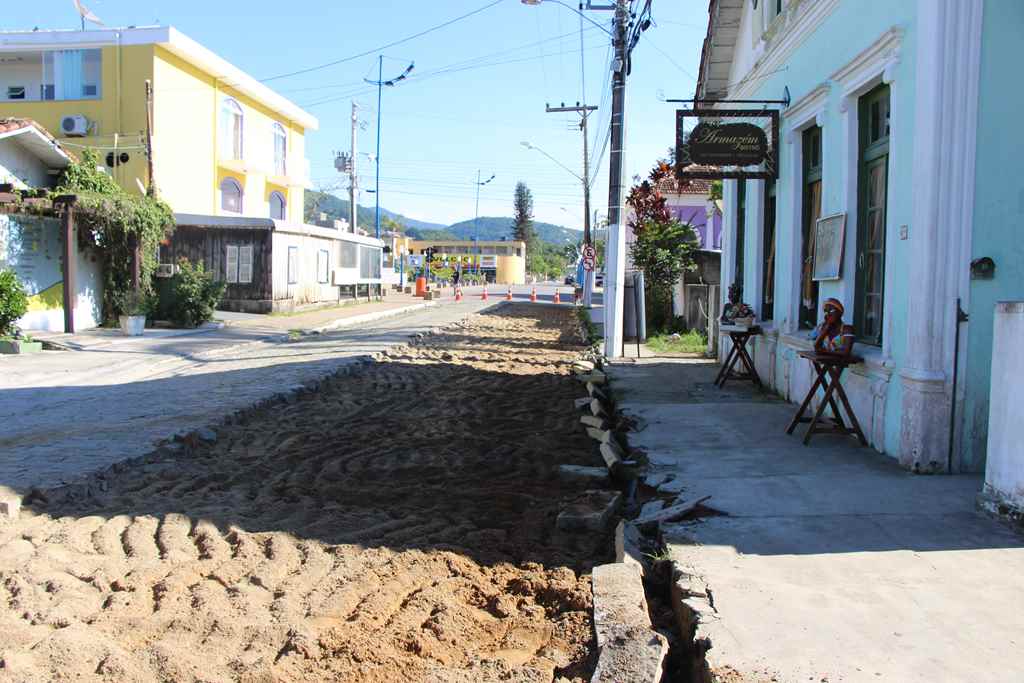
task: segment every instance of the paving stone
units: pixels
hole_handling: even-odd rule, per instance
[[[600,417],[592,415],[584,415],[579,418],[581,423],[587,426],[599,429],[606,429],[607,423]]]
[[[218,438],[216,431],[208,427],[204,427],[196,431],[196,436],[199,440],[210,443],[216,442]]]
[[[592,399],[588,397],[583,397],[574,400],[574,410],[580,410],[589,407]]]
[[[623,455],[620,449],[612,443],[606,442],[601,444],[600,448],[600,452],[609,470],[613,470],[621,464],[623,460]]]
[[[664,661],[668,651],[668,640],[658,633],[646,628],[620,627],[610,630],[608,643],[601,648],[597,665],[591,679],[591,683],[658,683],[662,680]]]
[[[607,643],[611,629],[615,627],[633,627],[643,629],[651,628],[640,566],[630,563],[612,563],[594,567],[592,574],[594,625],[598,647],[602,647]]]
[[[634,522],[640,525],[656,522],[667,522],[679,519],[689,513],[698,505],[711,497],[707,496],[703,498],[680,502],[681,499],[677,499],[676,504],[669,507],[640,516]]]
[[[563,531],[578,531],[603,532],[607,527],[612,517],[618,509],[621,501],[621,492],[609,490],[589,490],[579,497],[567,503],[556,519],[556,527]]]
[[[631,563],[643,568],[643,538],[637,526],[622,519],[616,526],[615,537],[615,554],[617,563]]]
[[[596,370],[590,373],[576,375],[577,379],[588,384],[601,385],[605,384],[606,378],[604,374]]]
[[[607,411],[606,411],[602,402],[596,398],[592,398],[589,404],[589,408],[593,416],[603,416],[607,415]]]
[[[595,365],[592,361],[584,360],[577,360],[572,363],[572,367],[574,371],[579,370],[580,372],[587,373],[591,372],[595,370]]]
[[[586,385],[586,389],[592,398],[597,398],[603,401],[607,401],[607,396],[596,384],[592,382],[588,382]]]
[[[607,469],[602,467],[591,467],[571,465],[560,465],[558,471],[559,478],[565,481],[583,482],[589,485],[600,485],[608,482],[609,478]]]
[[[685,480],[679,479],[666,481],[657,487],[658,491],[662,493],[675,494],[680,494],[685,487]]]

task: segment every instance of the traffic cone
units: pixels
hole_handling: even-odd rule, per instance
[[[536,302],[537,300],[537,296],[536,289],[534,286],[531,291],[530,300],[532,302]]]
[[[512,289],[513,288],[509,287],[506,294],[506,300],[511,302],[512,298]]]
[[[457,302],[461,301],[463,297],[461,288],[456,286],[455,291],[455,301]]]
[[[488,300],[488,294],[486,286],[484,286],[483,291],[481,296],[481,300]]]
[[[558,290],[556,288],[554,295],[553,303],[555,304],[559,304],[561,303]]]

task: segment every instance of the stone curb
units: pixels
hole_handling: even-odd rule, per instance
[[[649,617],[642,576],[642,568],[637,564],[623,562],[595,567],[592,574],[594,605],[594,628],[599,649],[598,662],[590,683],[661,683],[664,661],[669,649],[667,638],[653,630]]]

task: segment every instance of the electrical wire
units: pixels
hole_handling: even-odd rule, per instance
[[[446,27],[482,12],[501,3],[504,0],[496,0],[472,11],[408,37],[347,57],[311,67],[262,79],[263,83],[313,72],[358,59],[390,48],[410,41]]]

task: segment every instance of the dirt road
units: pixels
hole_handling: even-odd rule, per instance
[[[584,392],[568,375],[568,364],[581,350],[572,337],[572,310],[510,306],[456,325],[334,380],[316,394],[263,409],[244,423],[218,428],[216,442],[113,474],[99,500],[73,505],[50,504],[0,525],[0,680],[205,681],[516,681],[585,680],[596,658],[590,626],[590,567],[606,560],[604,539],[562,537],[553,524],[561,502],[581,492],[553,476],[558,464],[598,464],[593,447],[565,406]]]

